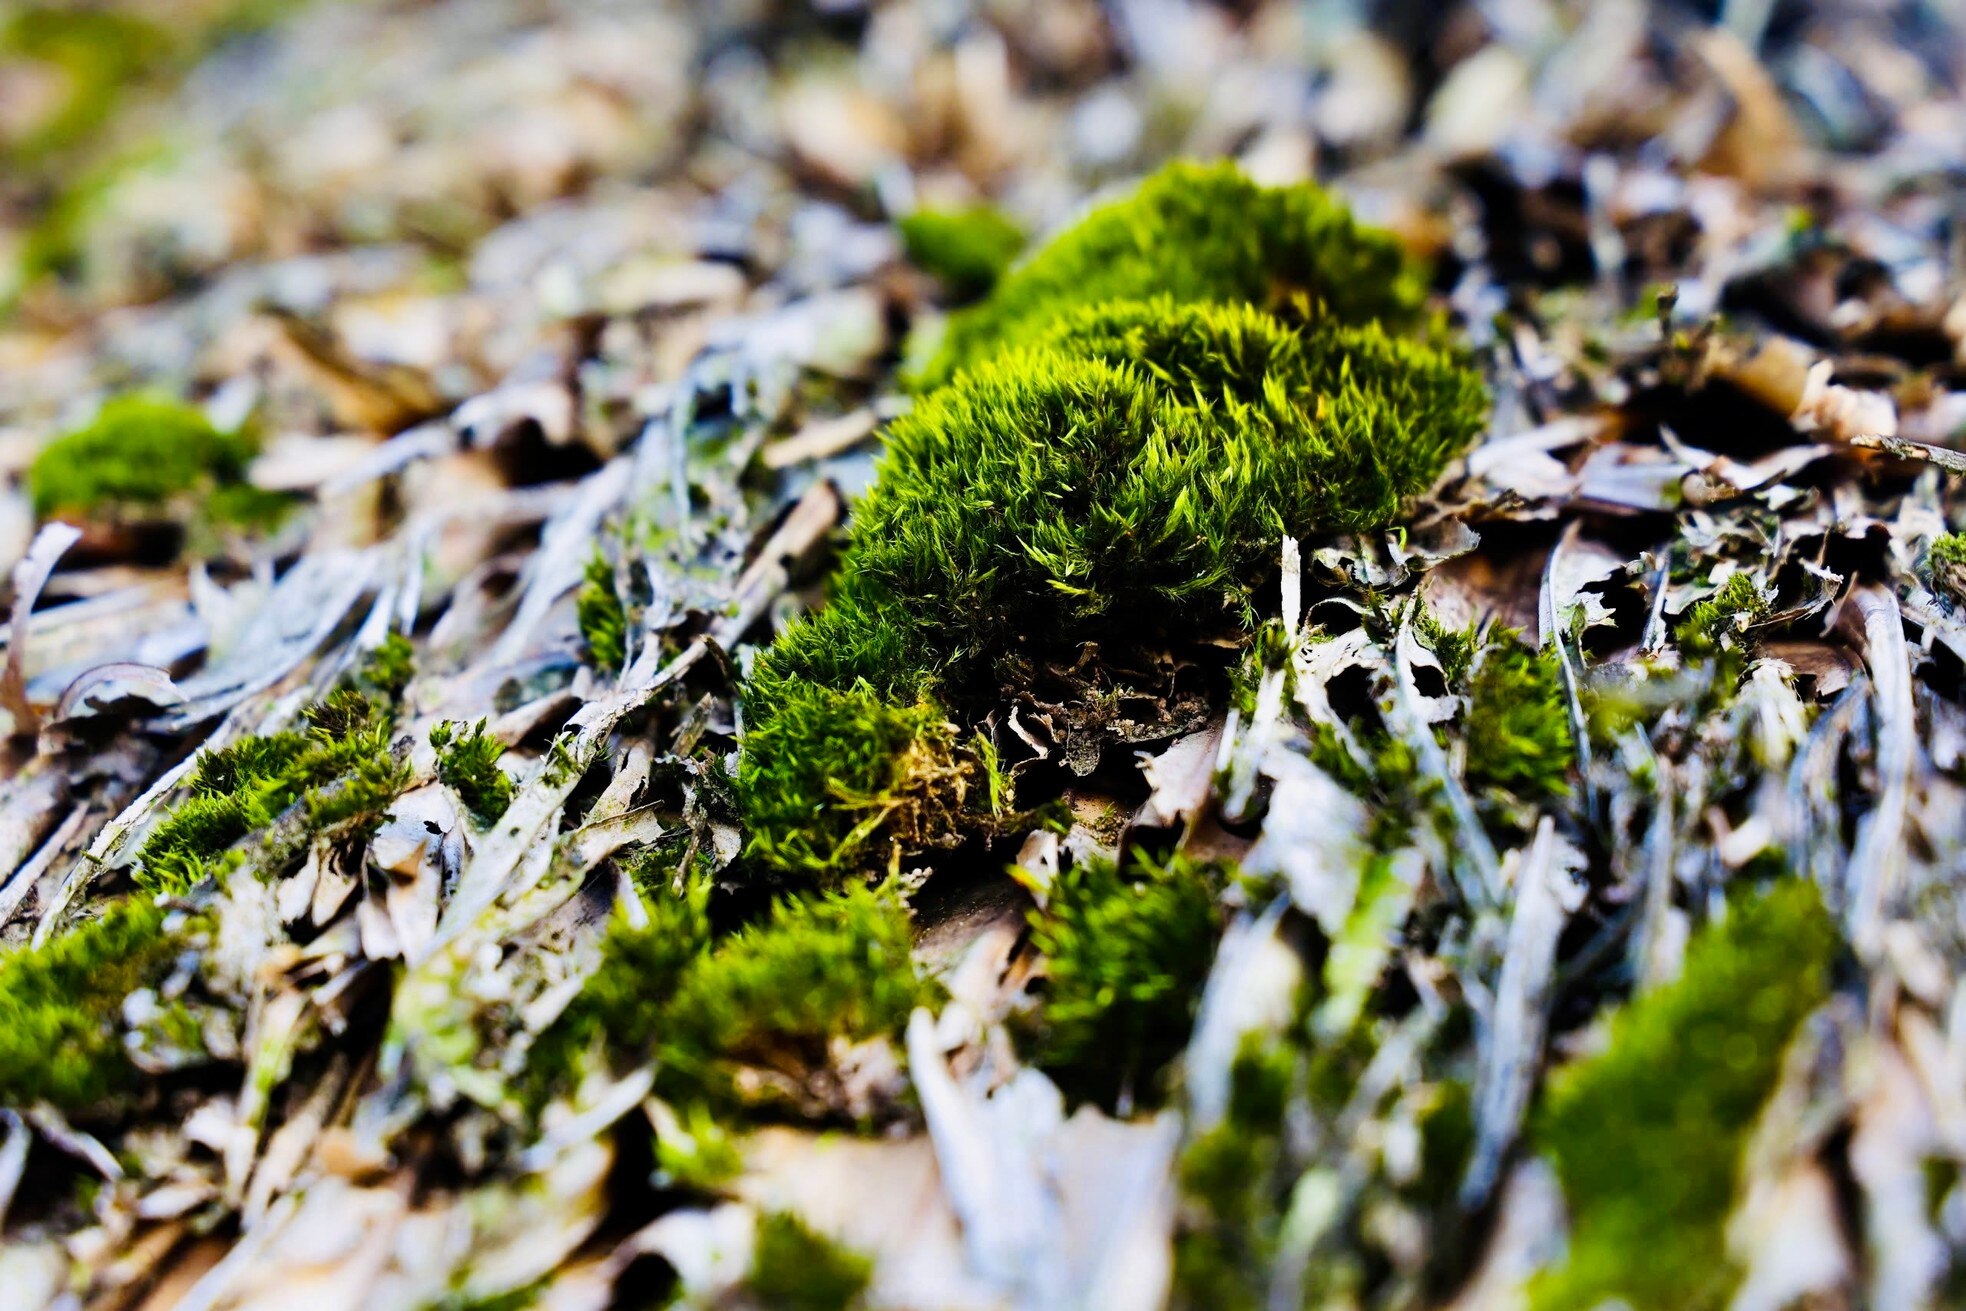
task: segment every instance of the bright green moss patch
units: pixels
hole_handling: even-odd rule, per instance
[[[485,721],[481,720],[468,730],[448,720],[431,728],[429,742],[438,754],[437,772],[439,780],[454,790],[481,825],[489,826],[503,814],[510,802],[513,791],[512,780],[496,763],[504,751],[503,744],[485,734]]]
[[[1000,211],[986,205],[960,210],[919,210],[901,219],[897,225],[908,259],[941,281],[955,301],[971,301],[991,291],[1024,245],[1025,232]]]
[[[986,301],[953,318],[940,352],[918,379],[925,389],[943,383],[1005,346],[1016,344],[1082,304],[1168,295],[1177,301],[1239,302],[1272,309],[1295,303],[1313,304],[1338,322],[1410,322],[1419,308],[1421,286],[1391,235],[1358,225],[1342,202],[1313,185],[1267,188],[1248,180],[1233,164],[1178,164],[1162,169],[1129,196],[1094,210],[1005,277]]]
[[[138,854],[135,878],[139,886],[153,893],[182,892],[207,878],[228,873],[244,853],[235,848],[251,835],[271,825],[289,806],[304,805],[312,831],[353,833],[373,827],[408,783],[408,767],[391,751],[391,707],[351,687],[338,690],[302,711],[307,728],[251,737],[202,756],[189,781],[190,796],[154,827]]]
[[[172,916],[144,896],[118,902],[101,917],[78,925],[37,948],[20,947],[0,952],[0,1106],[21,1107],[44,1101],[70,1112],[85,1112],[135,1088],[138,1074],[124,1047],[123,1001],[134,991],[159,984],[185,946],[182,934],[167,927]]]
[[[908,913],[892,891],[866,888],[778,902],[769,917],[711,943],[702,884],[685,895],[655,900],[646,929],[615,927],[606,942],[602,964],[564,1015],[542,1035],[528,1068],[547,1084],[564,1082],[582,1053],[600,1047],[617,1063],[654,1059],[658,1094],[682,1107],[748,1113],[843,1113],[832,1061],[839,1047],[877,1038],[897,1038],[914,1006],[934,1002],[938,989],[917,975],[910,953],[912,942]]]
[[[1935,538],[1928,549],[1928,563],[1935,586],[1956,601],[1966,601],[1966,534],[1948,533]]]
[[[597,669],[610,673],[619,671],[626,660],[627,619],[624,605],[616,589],[613,566],[598,547],[586,566],[583,580],[576,594],[577,623],[590,660]]]
[[[1675,631],[1680,650],[1689,657],[1711,657],[1723,652],[1743,650],[1749,643],[1747,629],[1767,615],[1770,605],[1752,578],[1739,571],[1729,577],[1714,595],[1692,606]]]
[[[1215,895],[1229,877],[1227,871],[1177,854],[1161,864],[1139,856],[1125,875],[1110,861],[1090,860],[1062,873],[1050,888],[1045,906],[1029,915],[1033,942],[1045,959],[1046,986],[1033,1027],[1030,1058],[1070,1092],[1112,1106],[1122,1099],[1152,1099],[1161,1073],[1184,1046],[1215,949],[1219,926]]]
[[[887,702],[861,682],[841,692],[816,684],[788,684],[771,715],[748,736],[737,780],[739,796],[751,823],[750,853],[774,869],[827,881],[867,864],[886,864],[889,852],[947,845],[962,832],[964,808],[989,800],[975,752],[961,747],[943,709],[927,698],[905,705]]]
[[[667,1005],[657,1052],[657,1090],[679,1101],[703,1100],[741,1108],[813,1109],[835,1101],[830,1061],[836,1046],[880,1038],[897,1039],[914,1007],[934,1002],[940,990],[917,974],[911,957],[912,937],[907,911],[892,892],[856,887],[840,893],[781,901],[768,919],[740,930],[690,966]]]
[[[252,441],[242,434],[218,431],[197,407],[137,393],[107,400],[91,423],[52,442],[35,458],[27,477],[37,515],[122,513],[163,510],[178,502],[205,501],[213,518],[226,522],[257,521],[266,512],[265,495],[244,484],[246,469],[255,452]]]
[[[749,1283],[757,1305],[777,1311],[848,1311],[862,1304],[862,1295],[871,1282],[874,1267],[870,1259],[812,1230],[796,1214],[771,1211],[759,1217]]]
[[[1634,1001],[1612,1020],[1609,1044],[1602,1053],[1554,1074],[1535,1122],[1534,1139],[1556,1166],[1570,1210],[1570,1260],[1532,1286],[1537,1311],[1582,1311],[1617,1298],[1639,1311],[1689,1311],[1725,1305],[1739,1274],[1728,1261],[1724,1237],[1745,1143],[1777,1080],[1783,1053],[1800,1021],[1824,1001],[1838,934],[1812,883],[1792,878],[1732,903],[1725,919],[1694,936],[1678,980]]]
[[[962,820],[962,767],[945,754],[960,733],[943,720],[999,698],[1043,660],[1069,664],[1089,642],[1123,646],[1237,632],[1256,588],[1273,576],[1281,538],[1387,527],[1482,430],[1488,402],[1477,375],[1453,353],[1391,336],[1371,319],[1412,320],[1417,294],[1391,238],[1359,229],[1336,202],[1312,188],[1260,189],[1230,167],[1182,166],[1158,173],[1132,198],[1094,213],[1020,266],[985,304],[957,318],[939,386],[890,427],[880,475],[855,510],[838,593],[820,615],[793,626],[759,660],[744,697],[749,730],[739,785],[755,858],[828,881],[976,831]],[[951,789],[919,788],[921,778],[956,781]]]
[[[1512,629],[1491,632],[1471,674],[1466,731],[1467,751],[1466,774],[1472,786],[1501,786],[1530,801],[1565,795],[1575,750],[1568,708],[1555,655],[1526,647]]]

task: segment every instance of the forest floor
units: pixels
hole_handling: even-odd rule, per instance
[[[1966,18],[1932,3],[1340,3],[1042,0],[633,5],[594,0],[131,4],[0,9],[0,562],[11,564],[0,763],[0,1303],[16,1308],[779,1308],[1923,1308],[1966,1293]]]

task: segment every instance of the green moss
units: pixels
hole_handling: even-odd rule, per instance
[[[512,780],[496,763],[505,750],[503,744],[485,734],[485,721],[481,720],[468,731],[460,731],[461,725],[446,720],[430,729],[429,742],[438,754],[437,772],[439,780],[454,790],[481,825],[489,826],[502,815],[510,803],[513,791]]]
[[[1406,323],[1419,303],[1396,246],[1357,228],[1337,203],[1311,188],[1263,190],[1228,167],[1177,166],[1156,176],[1133,198],[1095,213],[1012,273],[989,302],[957,318],[942,385],[891,426],[878,478],[854,512],[840,591],[818,616],[794,625],[759,660],[745,690],[745,762],[740,772],[753,853],[767,868],[835,877],[843,870],[960,837],[963,767],[950,759],[948,715],[999,701],[1006,679],[1102,640],[1137,646],[1150,634],[1223,635],[1241,627],[1255,589],[1272,576],[1280,538],[1385,527],[1476,437],[1485,421],[1486,393],[1464,359],[1365,322],[1381,314]]]
[[[887,702],[861,682],[841,692],[818,684],[787,684],[768,718],[748,733],[736,788],[750,832],[748,853],[772,870],[829,883],[861,867],[886,865],[891,851],[946,845],[962,832],[965,807],[990,803],[975,754],[960,748],[944,710],[927,698],[905,705]]]
[[[627,622],[625,607],[616,590],[613,566],[598,547],[586,566],[583,581],[576,594],[577,623],[590,660],[596,668],[606,672],[618,672],[624,665],[626,656]]]
[[[1551,652],[1531,650],[1512,629],[1491,632],[1471,674],[1465,735],[1467,744],[1466,776],[1471,787],[1502,787],[1530,801],[1565,795],[1576,750],[1558,661]]]
[[[12,164],[27,164],[77,143],[100,127],[112,115],[124,87],[175,56],[180,44],[170,31],[139,16],[114,9],[64,5],[27,5],[14,10],[0,29],[0,54],[26,58],[58,68],[67,77],[67,93],[59,109],[27,136],[7,144],[7,154]]]
[[[1553,1160],[1568,1203],[1572,1230],[1568,1263],[1538,1280],[1531,1290],[1537,1311],[1590,1308],[1618,1298],[1639,1311],[1691,1311],[1724,1305],[1740,1273],[1729,1263],[1724,1236],[1745,1143],[1777,1080],[1784,1051],[1799,1023],[1825,999],[1838,935],[1811,882],[1794,878],[1733,902],[1725,919],[1694,936],[1679,980],[1638,998],[1613,1020],[1606,1050],[1553,1076],[1534,1125],[1534,1141]]]
[[[1417,313],[1421,287],[1392,236],[1356,224],[1343,203],[1313,185],[1261,188],[1230,164],[1177,163],[1161,170],[1125,199],[1097,208],[1000,281],[990,298],[953,318],[940,352],[917,380],[924,389],[936,386],[1084,304],[1166,294],[1179,301],[1245,303],[1270,308],[1303,303],[1341,322],[1409,322]]]
[[[1025,234],[1014,222],[996,208],[981,206],[960,210],[917,210],[896,224],[909,260],[941,281],[955,301],[970,301],[989,293],[1024,246]]]
[[[1743,571],[1730,576],[1714,595],[1690,608],[1676,630],[1676,639],[1681,650],[1688,658],[1711,657],[1727,652],[1744,650],[1751,641],[1747,629],[1768,615],[1769,604],[1754,581]]]
[[[822,896],[779,901],[768,920],[741,929],[692,962],[666,1006],[657,1047],[657,1090],[677,1102],[701,1101],[739,1109],[811,1109],[830,1100],[831,1060],[836,1044],[898,1037],[914,1007],[934,1002],[940,990],[918,976],[911,958],[912,935],[907,911],[893,892],[860,887]]]
[[[273,823],[288,807],[304,804],[312,831],[351,834],[374,827],[408,782],[408,766],[391,751],[392,710],[385,702],[344,687],[302,710],[307,730],[252,736],[201,757],[189,783],[190,796],[155,826],[139,852],[134,876],[139,886],[152,893],[180,893],[237,865],[236,845]]]
[[[1184,1205],[1182,1223],[1175,1242],[1175,1307],[1202,1311],[1254,1311],[1267,1305],[1267,1286],[1282,1222],[1282,1196],[1288,1184],[1283,1135],[1286,1113],[1300,1077],[1297,1050],[1287,1042],[1266,1043],[1254,1033],[1244,1038],[1231,1069],[1229,1106],[1222,1121],[1189,1142],[1182,1152],[1178,1172]]]
[[[1947,594],[1955,601],[1966,601],[1966,534],[1948,533],[1935,538],[1929,548],[1927,561],[1936,587]]]
[[[21,947],[0,952],[0,1105],[24,1107],[43,1100],[69,1112],[86,1112],[136,1088],[139,1075],[124,1047],[123,1002],[134,991],[160,983],[186,945],[182,930],[170,927],[173,917],[145,896],[117,903],[98,919],[82,923],[37,948]]]
[[[414,675],[414,648],[406,637],[392,631],[380,644],[366,655],[350,683],[355,688],[380,697],[392,705],[399,702]]]
[[[41,452],[30,467],[28,481],[36,513],[44,517],[62,513],[127,512],[131,509],[160,509],[185,496],[208,495],[220,487],[241,483],[254,452],[252,442],[241,434],[219,432],[197,408],[154,396],[131,394],[108,400],[89,424],[59,438]]]
[[[1177,854],[1161,864],[1140,855],[1126,876],[1110,861],[1090,860],[1061,873],[1049,891],[1045,907],[1030,914],[1032,941],[1045,959],[1046,986],[1032,1032],[1029,1058],[1073,1094],[1112,1106],[1122,1099],[1153,1100],[1163,1071],[1185,1044],[1214,953],[1219,926],[1214,896],[1230,877],[1228,871]]]
[[[848,1311],[863,1304],[862,1295],[872,1280],[872,1260],[812,1230],[798,1216],[787,1212],[768,1212],[758,1219],[749,1288],[758,1305],[771,1311]]]

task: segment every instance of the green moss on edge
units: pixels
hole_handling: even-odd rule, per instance
[[[1531,1286],[1535,1311],[1583,1311],[1618,1298],[1638,1311],[1696,1311],[1725,1305],[1739,1274],[1727,1258],[1723,1227],[1733,1206],[1742,1153],[1757,1116],[1774,1089],[1784,1052],[1799,1023],[1824,1000],[1839,935],[1812,882],[1792,878],[1732,903],[1725,919],[1694,936],[1679,979],[1637,999],[1612,1020],[1609,1044],[1602,1053],[1554,1074],[1534,1125],[1534,1141],[1555,1165],[1568,1203],[1572,1230],[1568,1262]]]

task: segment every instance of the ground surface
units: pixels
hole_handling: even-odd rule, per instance
[[[1191,4],[1170,0],[891,4],[321,3],[0,10],[0,554],[12,569],[0,826],[0,1288],[9,1307],[1402,1307],[1955,1306],[1966,1259],[1966,539],[1960,177],[1966,176],[1966,32],[1942,4]],[[945,315],[1085,212],[1175,158],[1230,159],[1263,185],[1326,184],[1428,270],[1414,332],[1479,372],[1489,399],[1473,445],[1369,532],[1289,517],[1197,600],[1167,579],[1080,631],[1094,600],[977,607],[981,662],[824,732],[765,700],[775,642],[877,556],[853,509],[906,542],[945,507],[870,496],[887,427],[939,450],[932,350]],[[824,802],[793,824],[755,775],[765,749],[818,760]],[[922,227],[901,220],[988,204],[1010,220]]]

